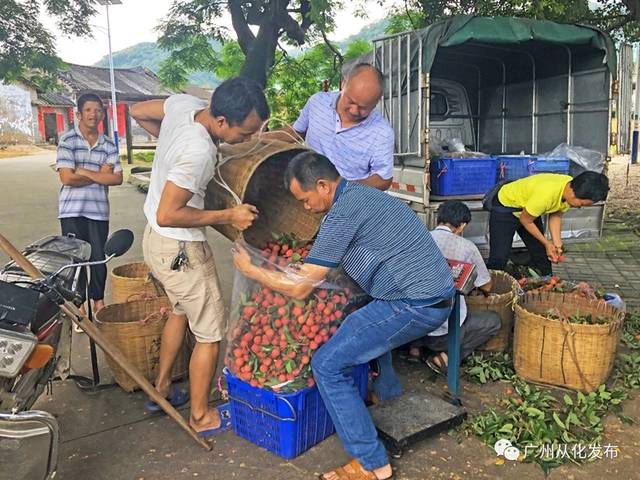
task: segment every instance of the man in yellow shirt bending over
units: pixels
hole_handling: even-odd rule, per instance
[[[585,172],[573,178],[567,175],[546,173],[531,176],[505,184],[500,187],[490,203],[490,253],[488,264],[489,269],[504,270],[512,247],[514,232],[518,234],[525,244],[531,256],[530,265],[540,271],[542,275],[552,275],[552,263],[557,263],[562,253],[561,223],[563,214],[571,207],[580,208],[606,199],[609,189],[609,181],[605,175],[594,172]],[[545,214],[549,214],[548,229],[551,235],[550,241],[545,235],[542,219]]]

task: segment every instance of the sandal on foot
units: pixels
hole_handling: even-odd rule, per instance
[[[212,437],[224,431],[228,430],[231,426],[231,415],[230,406],[228,402],[215,407],[219,413],[221,421],[221,425],[216,428],[207,429],[196,433],[201,437],[207,439]]]
[[[421,349],[417,347],[413,347],[409,349],[406,359],[407,362],[414,363],[420,363],[421,359]]]
[[[189,401],[189,394],[185,391],[177,388],[172,390],[170,394],[166,399],[175,409],[185,404]],[[158,412],[163,411],[161,407],[157,403],[152,400],[148,400],[145,404],[144,407],[147,412],[154,413]]]
[[[426,358],[425,362],[428,367],[437,374],[444,376],[447,376],[448,364],[448,358],[445,352],[440,352],[436,354]]]
[[[347,464],[319,476],[319,480],[326,480],[326,475],[329,473],[333,473],[339,480],[394,480],[393,472],[390,476],[383,479],[379,479],[372,471],[365,470],[355,458]]]

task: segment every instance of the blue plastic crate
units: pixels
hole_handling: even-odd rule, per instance
[[[538,157],[530,166],[530,174],[543,173],[552,173],[569,174],[570,168],[570,161],[568,158],[556,157]]]
[[[440,157],[432,160],[430,165],[431,187],[431,194],[439,196],[483,195],[495,185],[497,180],[497,159],[493,157],[473,158],[452,158]]]
[[[225,374],[228,386],[233,430],[239,436],[286,459],[292,459],[309,449],[335,432],[334,426],[318,390],[317,386],[305,388],[297,392],[288,394],[279,394],[269,390],[252,386],[232,375],[225,368]],[[366,398],[368,382],[368,364],[355,367],[353,377],[363,399]]]
[[[531,167],[537,159],[535,156],[527,155],[502,155],[496,157],[498,165],[498,181],[511,181],[526,177],[531,174]]]

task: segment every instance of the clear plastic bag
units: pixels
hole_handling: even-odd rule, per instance
[[[563,143],[556,146],[552,152],[539,156],[542,157],[555,157],[568,158],[575,164],[583,169],[583,171],[593,171],[601,174],[604,168],[605,160],[603,155],[597,151],[578,146],[569,145],[565,143]]]
[[[445,139],[441,139],[434,136],[430,136],[429,151],[432,158],[442,157],[451,158],[482,158],[489,157],[490,155],[480,152],[471,151],[467,150],[463,142],[460,138]]]
[[[464,143],[461,139],[456,137],[457,138],[446,139],[444,140],[444,144],[448,147],[448,151],[451,152],[465,152],[467,151]]]
[[[278,392],[292,392],[314,384],[310,364],[314,352],[330,339],[346,316],[364,304],[368,299],[343,272],[333,271],[330,279],[317,286],[305,300],[294,299],[265,287],[237,272],[235,277],[225,359],[225,365],[232,374],[256,387],[266,387]],[[300,244],[290,237],[281,236],[260,250],[242,244],[252,258],[253,263],[267,269],[281,272],[293,279],[299,278],[297,271],[310,249],[310,245]]]

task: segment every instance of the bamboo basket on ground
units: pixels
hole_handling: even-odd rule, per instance
[[[165,293],[160,282],[153,277],[148,266],[143,262],[134,262],[114,267],[111,272],[112,292],[112,303],[124,303],[136,298],[138,299],[150,296],[156,297],[165,296]]]
[[[514,366],[517,374],[527,380],[589,392],[593,391],[606,381],[613,368],[625,313],[600,300],[591,300],[575,295],[545,292],[528,292],[515,307],[514,354]],[[563,315],[588,314],[609,318],[608,324],[578,324],[565,321],[550,319],[544,315],[552,308]]]
[[[465,299],[469,313],[488,310],[497,312],[500,317],[501,327],[498,333],[478,348],[478,350],[493,352],[503,352],[509,349],[513,328],[513,322],[514,316],[513,305],[516,300],[519,288],[517,281],[511,276],[503,271],[491,270],[490,272],[492,280],[492,292],[496,295],[486,296],[466,296]]]
[[[96,314],[96,324],[104,336],[120,349],[127,359],[152,383],[155,379],[159,363],[159,356],[162,330],[171,310],[171,305],[166,297],[134,301],[124,303],[108,305]],[[189,360],[193,346],[193,338],[188,329],[186,337],[175,361],[172,373],[172,379],[176,380],[187,376]],[[107,361],[113,373],[117,384],[126,391],[130,392],[139,387],[111,357],[107,356]]]
[[[288,233],[303,241],[312,240],[319,228],[321,216],[306,211],[302,203],[296,200],[284,186],[284,173],[289,162],[294,156],[308,149],[303,145],[273,140],[260,140],[233,145],[221,145],[220,152],[224,161],[214,179],[209,183],[205,198],[205,208],[216,210],[234,207],[237,203],[233,196],[221,185],[220,175],[230,189],[244,202],[256,206],[260,213],[256,221],[246,231],[240,232],[231,225],[220,224],[212,226],[232,241],[242,238],[255,247],[260,247],[272,238],[272,233]]]

